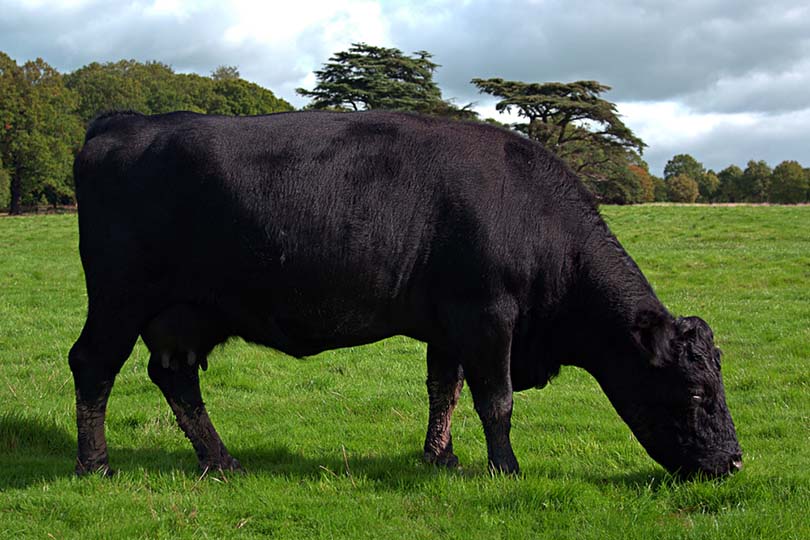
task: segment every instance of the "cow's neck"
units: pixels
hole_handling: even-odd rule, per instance
[[[625,357],[633,352],[631,332],[640,309],[666,310],[656,296],[651,286],[638,267],[606,226],[600,223],[594,232],[589,235],[583,246],[573,304],[575,308],[568,323],[573,338],[570,363],[584,368],[596,376],[605,369],[611,369],[612,364],[629,360]]]

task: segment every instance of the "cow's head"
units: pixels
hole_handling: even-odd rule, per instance
[[[673,318],[667,314],[640,310],[632,332],[635,348],[641,352],[642,361],[631,363],[629,373],[617,374],[624,382],[615,380],[604,386],[609,398],[649,454],[671,472],[687,476],[700,473],[710,476],[720,476],[735,472],[742,467],[742,456],[731,415],[727,407],[720,366],[721,351],[714,345],[712,331],[706,322],[697,317]]]

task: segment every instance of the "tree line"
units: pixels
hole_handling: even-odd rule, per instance
[[[25,207],[74,203],[71,161],[82,143],[85,126],[98,113],[110,110],[133,110],[149,114],[180,110],[232,115],[266,114],[293,110],[292,105],[261,86],[242,79],[235,66],[220,66],[208,76],[176,73],[163,62],[139,62],[132,60],[90,64],[63,75],[40,59],[19,64],[0,51],[0,207],[19,214]],[[783,162],[772,170],[762,161],[750,161],[744,170],[733,165],[715,174],[688,154],[675,155],[666,165],[663,179],[653,176],[642,156],[646,144],[621,121],[615,105],[600,96],[611,88],[596,81],[530,83],[493,78],[470,81],[482,93],[497,98],[497,111],[514,113],[518,121],[508,124],[486,119],[535,140],[566,161],[602,203],[628,204],[658,201],[689,202],[807,202],[810,195],[810,172],[794,161]],[[480,121],[471,104],[460,106],[445,97],[432,77],[438,67],[427,50],[404,55],[401,50],[356,43],[347,50],[335,53],[315,74],[317,83],[313,89],[297,88],[299,94],[311,100],[305,108],[347,111],[378,109],[411,111],[469,121]]]
[[[212,114],[245,115],[263,114],[293,110],[292,105],[261,86],[242,79],[235,67],[221,66],[208,76],[175,73],[171,67],[159,62],[142,63],[132,60],[104,63],[93,62],[67,74],[60,73],[40,58],[19,65],[5,53],[0,52],[0,208],[6,208],[12,213],[21,213],[24,208],[45,205],[73,204],[75,200],[72,167],[73,158],[81,147],[87,123],[100,112],[112,110],[133,110],[148,114],[185,110]]]
[[[705,203],[728,202],[770,203],[791,204],[810,202],[810,169],[802,167],[797,161],[785,160],[772,169],[764,160],[750,160],[744,169],[732,164],[719,172],[708,170],[690,154],[678,154],[668,161],[665,167],[663,180],[656,179],[657,184],[656,198],[678,202],[701,202]]]

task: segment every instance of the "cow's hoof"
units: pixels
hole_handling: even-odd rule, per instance
[[[459,466],[459,461],[456,455],[451,451],[446,451],[439,454],[435,454],[431,452],[424,452],[423,458],[425,462],[434,465],[449,468],[455,468]]]
[[[75,474],[78,476],[87,476],[97,474],[103,477],[110,477],[114,476],[116,471],[110,468],[107,463],[88,463],[84,464],[78,461],[75,468]]]
[[[200,464],[200,469],[203,474],[205,474],[217,471],[222,472],[245,472],[238,460],[230,456],[227,456],[217,461],[211,461]]]
[[[497,462],[489,459],[489,470],[492,475],[518,475],[520,471],[517,461],[513,456],[511,459],[505,459]]]

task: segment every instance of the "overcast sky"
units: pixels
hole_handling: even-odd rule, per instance
[[[314,86],[313,73],[336,51],[345,50],[353,41],[398,48],[407,53],[427,49],[441,66],[435,76],[446,98],[454,98],[459,105],[475,101],[482,115],[496,117],[493,102],[468,83],[474,77],[495,77],[532,82],[595,79],[614,88],[605,97],[617,103],[626,124],[650,146],[644,153],[653,173],[661,174],[665,162],[677,153],[690,153],[708,167],[719,170],[733,163],[744,167],[748,159],[764,159],[772,166],[791,158],[810,168],[810,3],[806,0],[567,0],[411,1],[389,0],[301,0],[280,2],[237,0],[0,0],[0,49],[20,63],[38,56],[65,73],[92,61],[159,60],[179,71],[208,74],[219,65],[237,65],[243,78],[259,83],[299,107],[305,103],[293,89]]]

